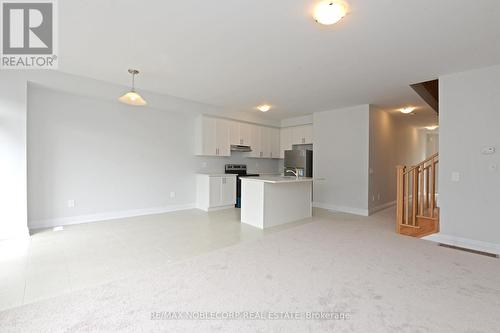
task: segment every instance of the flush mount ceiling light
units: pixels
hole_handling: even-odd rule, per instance
[[[436,125],[432,125],[434,126],[427,126],[426,128],[427,130],[431,130],[431,131],[435,130],[440,126]]]
[[[407,107],[399,109],[400,112],[404,114],[410,114],[417,108],[413,107]]]
[[[119,96],[119,101],[126,104],[136,106],[142,106],[147,105],[147,103],[135,90],[135,75],[139,75],[139,71],[135,69],[129,69],[128,71],[132,76],[132,86],[131,90],[120,97]]]
[[[271,108],[271,106],[266,104],[262,105],[260,105],[256,108],[262,112],[266,112],[270,110]]]
[[[340,21],[347,13],[347,7],[344,1],[337,1],[329,0],[327,1],[323,1],[317,4],[317,6],[315,7],[313,16],[316,21],[317,22],[324,25],[331,25],[336,23]]]

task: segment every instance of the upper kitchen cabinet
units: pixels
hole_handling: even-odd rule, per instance
[[[231,145],[237,145],[250,146],[252,151],[247,156],[258,158],[279,158],[280,152],[280,129],[223,119],[206,116],[199,116],[196,121],[196,155],[207,156],[231,156]]]
[[[270,128],[271,145],[270,156],[272,158],[280,158],[280,129],[276,128]]]
[[[231,122],[227,120],[203,116],[199,116],[196,121],[196,155],[209,156],[230,156],[230,128]]]
[[[230,145],[238,145],[251,146],[251,127],[252,125],[235,121],[230,121]]]
[[[256,125],[250,125],[251,143],[251,147],[252,151],[251,151],[249,156],[252,157],[259,158],[263,157],[262,144],[262,129],[263,127]]]
[[[252,152],[250,153],[250,157],[261,158],[279,158],[280,141],[279,129],[269,127],[253,125],[251,128],[251,146]]]
[[[280,158],[284,158],[284,151],[287,150],[291,150],[292,148],[292,130],[291,126],[286,128],[281,128],[280,133]]]
[[[303,126],[299,126],[291,127],[291,130],[292,144],[312,144],[313,142],[313,126],[311,125],[301,125]]]
[[[231,156],[230,145],[230,121],[222,119],[216,119],[216,140],[217,152],[217,156]]]

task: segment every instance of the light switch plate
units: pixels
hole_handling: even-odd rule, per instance
[[[451,179],[454,182],[459,182],[460,180],[460,173],[458,172],[452,172]]]

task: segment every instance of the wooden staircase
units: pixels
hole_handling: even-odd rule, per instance
[[[439,231],[439,209],[437,206],[437,184],[439,155],[436,153],[417,165],[409,167],[405,166],[397,166],[397,225],[396,230],[398,233],[414,237],[423,237],[435,233]]]

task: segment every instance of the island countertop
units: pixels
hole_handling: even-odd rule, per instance
[[[270,175],[270,176],[248,177],[240,177],[241,180],[244,181],[260,182],[277,184],[280,183],[293,183],[312,182],[314,178],[310,177],[301,177],[297,178],[293,176],[274,176]]]

